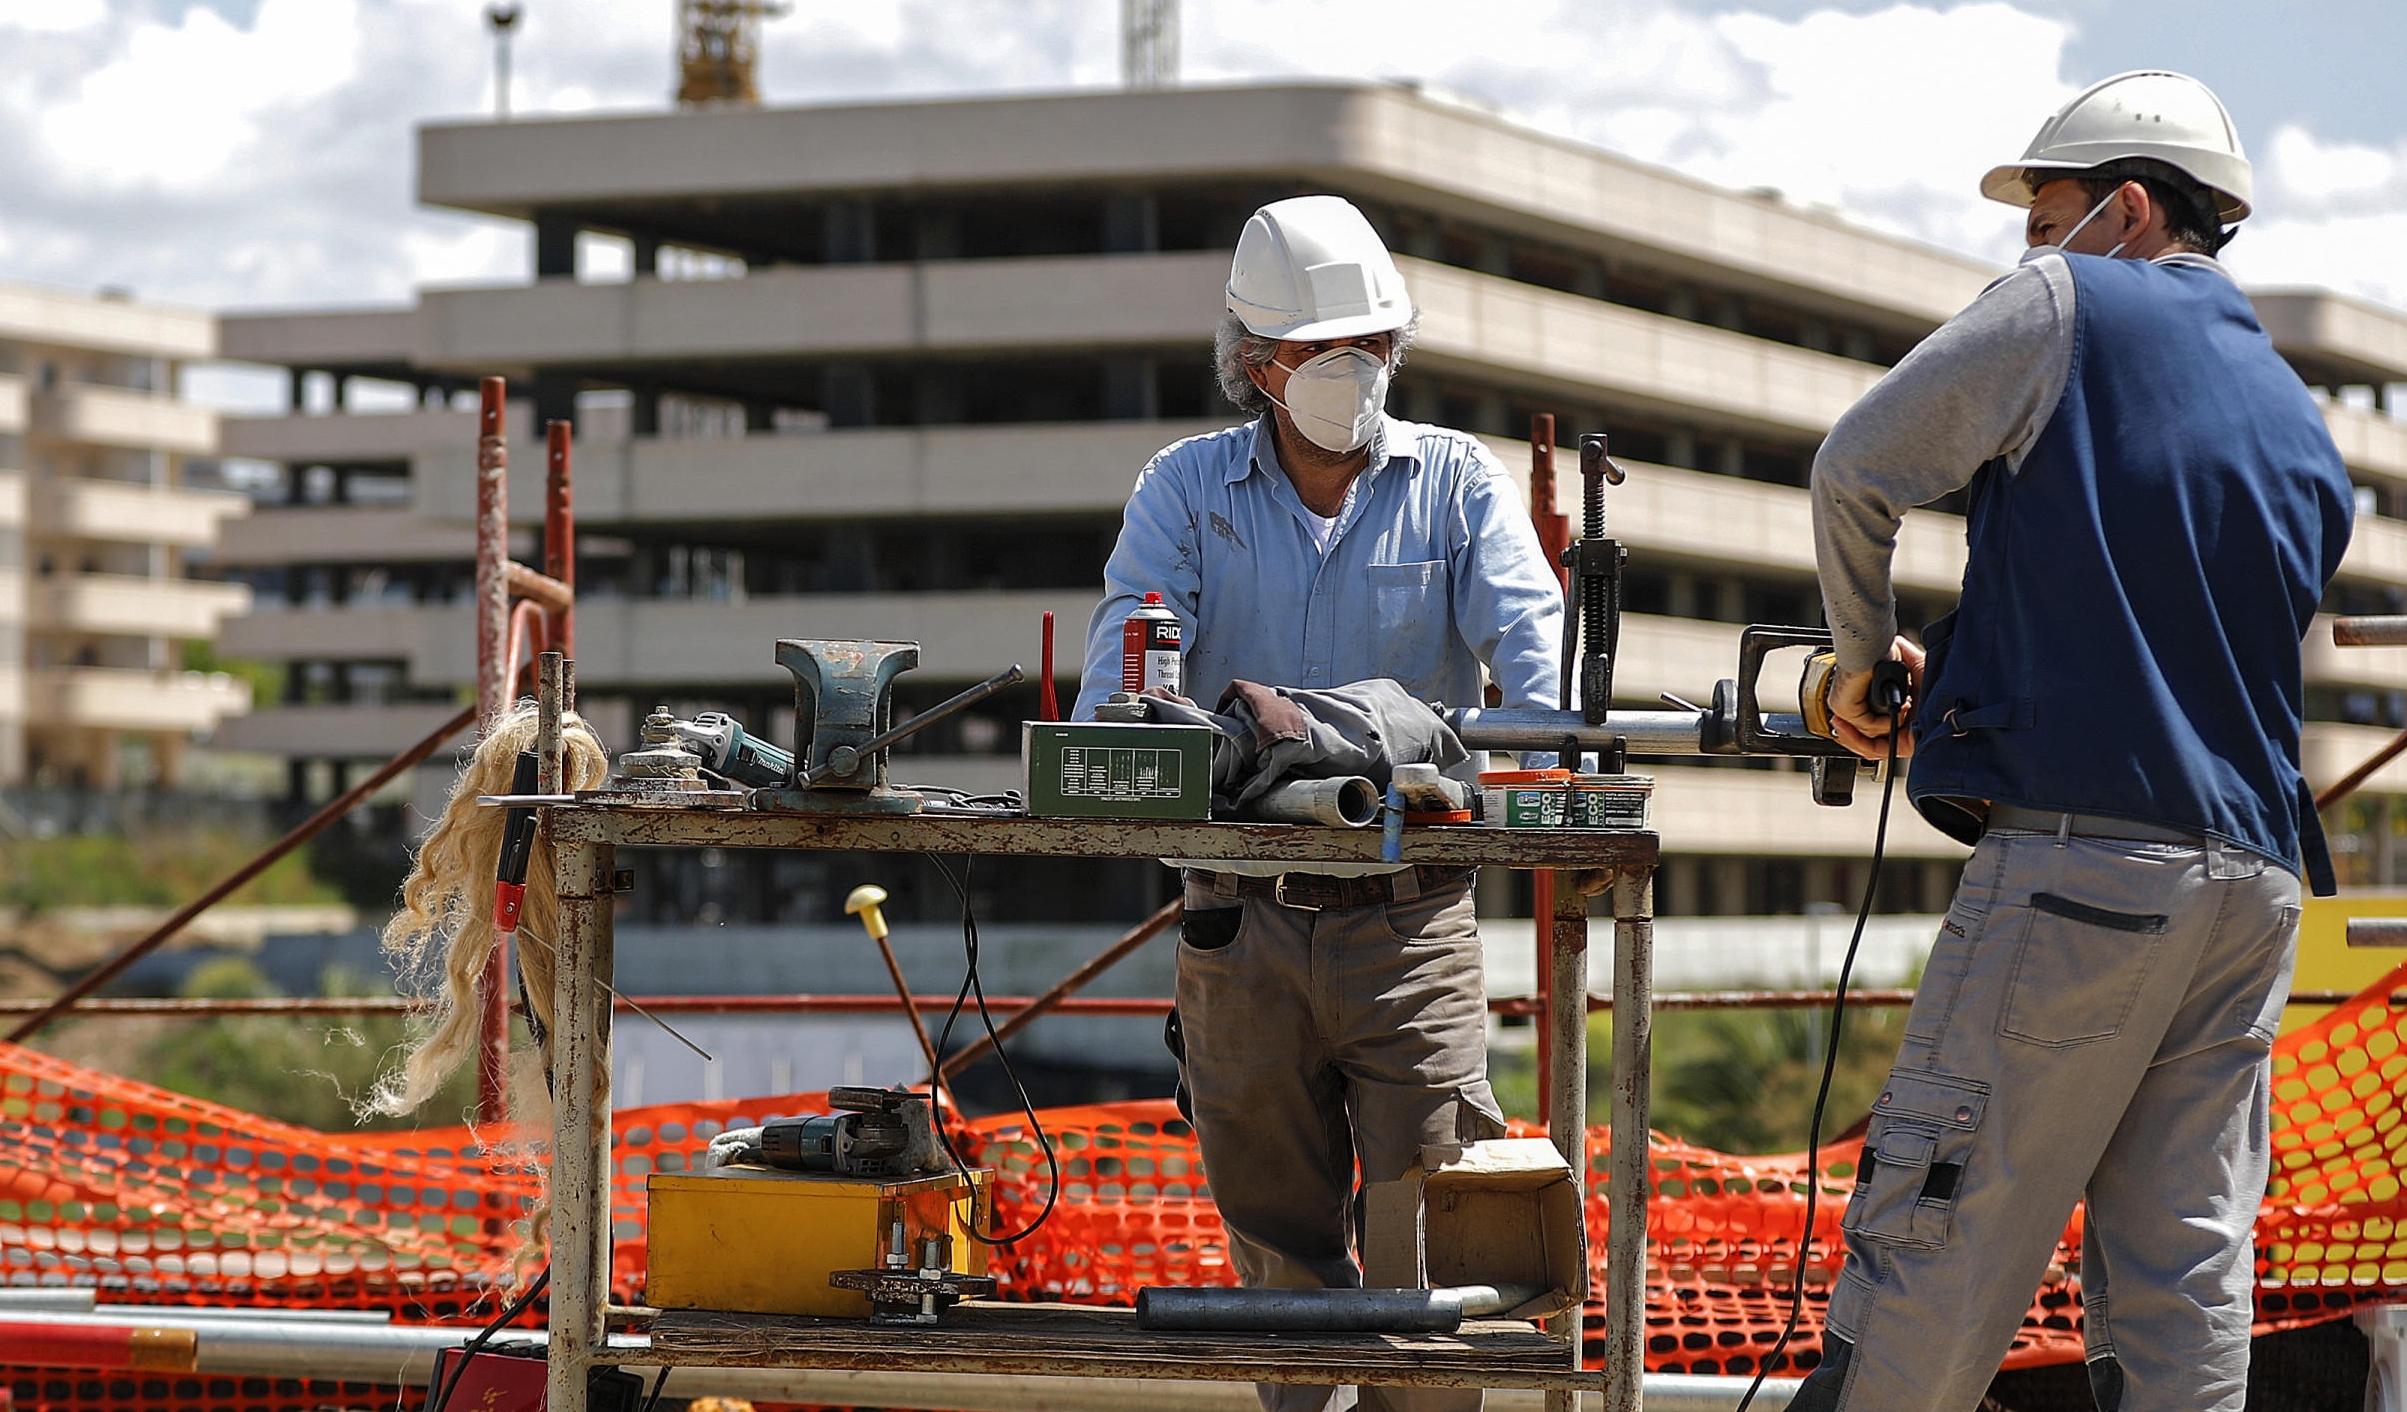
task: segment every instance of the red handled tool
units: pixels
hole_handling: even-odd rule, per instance
[[[496,930],[509,935],[517,930],[523,903],[527,873],[537,826],[537,810],[532,807],[513,807],[507,810],[502,845],[497,866],[493,921]],[[517,755],[511,793],[522,796],[537,792],[540,762],[535,751],[522,751]]]

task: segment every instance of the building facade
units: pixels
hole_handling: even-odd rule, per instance
[[[1153,450],[1234,419],[1214,389],[1208,345],[1236,232],[1264,201],[1323,190],[1351,197],[1388,238],[1423,315],[1419,342],[1395,382],[1392,412],[1481,434],[1526,485],[1530,414],[1553,413],[1562,445],[1604,430],[1631,477],[1608,495],[1610,530],[1633,550],[1616,692],[1630,704],[1703,698],[1734,669],[1738,624],[1819,621],[1805,481],[1819,437],[1892,363],[1980,291],[1996,269],[1759,194],[1717,189],[1400,86],[1309,84],[427,126],[418,137],[421,200],[532,224],[533,278],[505,288],[425,289],[408,307],[227,317],[224,355],[292,371],[292,414],[229,424],[226,450],[283,467],[278,493],[229,533],[225,558],[257,593],[224,650],[286,664],[286,698],[233,727],[229,740],[294,760],[295,788],[328,789],[343,763],[384,759],[445,715],[470,679],[471,380],[496,371],[513,379],[517,522],[539,524],[541,421],[577,422],[581,690],[614,747],[651,705],[723,709],[790,741],[792,692],[772,653],[778,636],[914,638],[923,650],[901,700],[921,707],[1016,660],[1034,667],[1041,613],[1056,614],[1065,700],[1127,489]],[[1874,811],[1817,809],[1800,774],[1767,762],[1660,761],[1655,813],[1669,859],[1658,894],[1667,915],[1792,912],[1853,897]],[[2275,341],[2318,389],[2367,511],[2330,608],[2394,608],[2407,580],[2407,434],[2380,389],[2407,378],[2407,316],[2311,291],[2258,296]],[[2407,651],[2332,650],[2326,633],[2310,644],[2309,775],[2329,781],[2407,721]],[[822,917],[842,894],[825,861],[708,859],[660,876],[649,917]],[[904,777],[989,789],[1013,784],[1030,690],[929,732],[896,765]],[[1024,915],[1119,915],[1168,884],[1138,868],[1014,869]],[[1946,609],[1963,568],[1961,523],[1941,508],[1909,520],[1897,560],[1902,619],[1911,629]],[[1909,912],[1940,907],[1963,852],[1901,811],[1881,906]],[[2391,877],[2390,806],[2375,795],[2340,843],[2367,879]],[[345,412],[363,378],[406,387],[407,412]],[[1557,496],[1576,515],[1577,475],[1561,475]],[[2407,765],[2376,782],[2407,792]]]
[[[215,414],[177,396],[181,369],[217,353],[215,322],[204,313],[30,286],[0,284],[0,782],[109,787],[174,783],[189,739],[248,709],[249,687],[223,672],[188,670],[189,648],[213,640],[224,620],[251,607],[248,586],[193,577],[188,570],[251,505],[249,497],[210,486],[219,430]]]

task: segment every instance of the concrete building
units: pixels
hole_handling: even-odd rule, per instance
[[[223,525],[251,509],[248,497],[195,483],[217,450],[217,416],[176,396],[181,368],[217,355],[215,321],[203,313],[37,287],[0,284],[0,781],[109,786],[173,782],[188,738],[248,708],[249,688],[229,675],[185,670],[187,644],[209,642],[226,618],[249,610],[248,586],[191,578],[186,560],[217,542]]]
[[[426,289],[407,307],[229,316],[224,355],[292,370],[292,414],[228,425],[227,451],[284,466],[281,493],[230,532],[226,553],[258,593],[225,650],[286,663],[290,690],[228,735],[295,760],[295,779],[325,789],[324,762],[380,760],[443,716],[468,681],[472,418],[459,398],[476,374],[504,372],[526,396],[512,434],[528,450],[542,418],[578,422],[581,688],[614,743],[652,703],[721,708],[789,740],[792,696],[770,644],[794,635],[917,638],[924,652],[903,699],[917,707],[1037,651],[1039,613],[1058,616],[1065,690],[1129,483],[1155,448],[1232,420],[1212,387],[1208,347],[1230,249],[1246,215],[1266,200],[1316,190],[1352,197],[1388,237],[1423,313],[1421,341],[1397,379],[1391,411],[1478,432],[1524,477],[1529,414],[1555,413],[1562,443],[1605,429],[1632,476],[1611,498],[1611,527],[1634,551],[1618,689],[1631,703],[1704,695],[1733,668],[1738,623],[1818,621],[1804,480],[1820,435],[1893,362],[1994,278],[1995,268],[1759,194],[1720,190],[1400,86],[1297,85],[438,125],[420,131],[418,190],[426,204],[531,223],[533,278],[505,288]],[[1656,816],[1670,857],[1658,898],[1667,915],[1787,912],[1852,896],[1874,811],[1815,809],[1793,771],[1661,762]],[[2407,378],[2407,316],[2317,292],[2261,297],[2276,342],[2318,388],[2367,510],[2332,608],[2398,607],[2407,573],[2407,431],[2377,389]],[[2328,781],[2407,720],[2407,652],[2336,651],[2311,645],[2309,774]],[[830,917],[842,889],[829,860],[703,860],[638,904],[650,917]],[[1026,693],[922,738],[901,774],[984,789],[1012,784]],[[1111,918],[1167,886],[1157,870],[1014,869],[1023,915]],[[1901,544],[1898,581],[1909,628],[1947,606],[1963,566],[1960,521],[1919,514]],[[1906,815],[1893,832],[1884,910],[1935,910],[1963,852]],[[2366,877],[2392,877],[2390,807],[2377,795],[2342,842]],[[362,379],[404,385],[412,411],[346,412]],[[511,492],[523,523],[537,520],[540,457],[521,452]],[[2377,783],[2407,793],[2407,764]]]

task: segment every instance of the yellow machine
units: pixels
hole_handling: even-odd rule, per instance
[[[648,1181],[650,1207],[647,1300],[653,1307],[870,1319],[874,1312],[868,1292],[830,1286],[832,1274],[882,1267],[894,1251],[898,1225],[909,1274],[919,1270],[931,1239],[941,1243],[944,1270],[961,1276],[985,1277],[988,1267],[987,1247],[971,1237],[990,1228],[991,1171],[878,1178],[736,1166],[699,1174],[654,1174]]]

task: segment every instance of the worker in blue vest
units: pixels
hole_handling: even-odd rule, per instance
[[[2240,1412],[2245,1396],[2253,1302],[2252,1228],[2268,1176],[2268,1058],[2293,963],[2302,869],[2320,895],[2334,890],[2324,840],[2301,768],[2302,639],[2351,534],[2352,489],[2314,398],[2271,346],[2248,301],[2214,257],[2249,210],[2251,173],[2226,110],[2205,86],[2180,74],[2148,71],[2099,82],[2046,123],[2023,158],[1988,173],[1984,194],[2028,209],[2025,259],[1894,368],[1835,426],[1814,463],[1813,494],[1821,586],[1841,665],[1832,700],[1846,740],[1865,756],[1912,755],[1909,797],[1928,820],[1975,848],[1930,956],[1891,1077],[1876,1100],[1845,1224],[1847,1257],[1828,1306],[1824,1352],[1794,1412],[1955,1412],[1978,1405],[2030,1304],[2075,1202],[2087,1198],[2080,1276],[2090,1381],[2102,1412]],[[1890,563],[1903,514],[1969,485],[1968,560],[1960,603],[1915,645],[1897,636]],[[1901,725],[1867,701],[1872,667],[1895,655],[1914,680]]]

